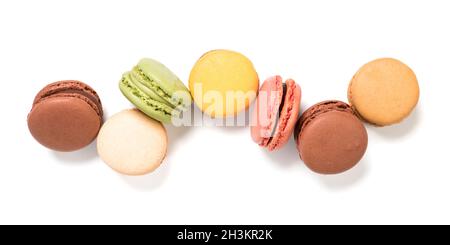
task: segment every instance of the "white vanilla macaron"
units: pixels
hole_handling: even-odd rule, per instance
[[[143,175],[151,172],[160,166],[167,152],[168,140],[166,131],[163,125],[159,122],[146,116],[146,115],[136,109],[128,109],[120,112],[114,115],[105,122],[100,130],[97,140],[97,151],[102,160],[113,169],[122,174],[129,175]]]

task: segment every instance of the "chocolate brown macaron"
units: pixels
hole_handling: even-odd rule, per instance
[[[368,142],[368,137],[365,127],[355,114],[350,106],[344,102],[333,100],[321,102],[312,106],[303,113],[298,122],[294,134],[297,147],[301,158],[308,167],[313,171],[322,174],[335,174],[343,172],[355,166],[362,158],[366,150]]]
[[[40,143],[46,147],[58,151],[74,151],[80,149],[89,144],[95,139],[102,123],[103,112],[101,102],[97,93],[89,86],[79,81],[69,80],[52,83],[44,87],[35,97],[32,108],[28,116],[28,127],[33,137]]]

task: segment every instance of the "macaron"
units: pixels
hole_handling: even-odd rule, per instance
[[[100,157],[106,164],[119,173],[126,175],[143,175],[151,172],[159,167],[166,155],[168,142],[166,131],[164,127],[160,122],[148,117],[137,109],[128,109],[120,112],[114,115],[105,122],[100,131],[97,140],[97,150]]]
[[[251,136],[254,142],[271,151],[279,149],[287,143],[292,134],[298,118],[300,109],[301,91],[300,87],[294,80],[288,79],[284,84],[281,76],[273,76],[264,81],[260,89],[256,103],[256,107],[253,113],[250,126],[251,132]]]
[[[362,158],[366,150],[368,143],[368,136],[365,127],[354,113],[350,105],[340,101],[334,100],[320,102],[312,106],[302,114],[296,126],[294,134],[298,151],[302,160],[313,171],[322,174],[337,174],[348,170],[355,166]]]
[[[96,137],[101,126],[103,113],[101,101],[95,90],[88,85],[79,81],[71,80],[66,80],[53,83],[47,85],[35,96],[31,110],[28,115],[27,120],[29,130],[33,137],[42,145],[52,150],[65,152],[78,150],[90,144]]]
[[[256,97],[259,86],[259,79],[255,69],[251,61],[246,57],[240,53],[228,50],[214,50],[204,54],[195,64],[191,71],[189,79],[189,87],[195,103],[204,113],[212,117],[223,118],[223,117],[234,116],[247,109]]]
[[[119,84],[120,90],[125,97],[141,111],[151,118],[165,123],[169,123],[175,118],[180,118],[181,112],[187,109],[191,104],[191,97],[188,89],[178,77],[164,65],[157,61],[152,59],[144,58],[130,71],[124,74]]]
[[[348,99],[351,105],[364,120],[375,125],[382,126],[386,126],[400,122],[412,112],[418,102],[419,96],[419,86],[417,78],[412,69],[400,61],[392,58],[385,58],[372,61],[366,64],[359,69],[351,81],[348,90]]]

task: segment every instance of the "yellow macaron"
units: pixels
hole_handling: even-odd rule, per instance
[[[214,50],[206,53],[198,60],[192,69],[189,80],[189,87],[193,98],[197,106],[205,113],[213,117],[222,117],[235,116],[240,112],[247,109],[252,102],[256,98],[259,85],[259,79],[256,71],[251,61],[243,55],[237,52],[226,50]]]

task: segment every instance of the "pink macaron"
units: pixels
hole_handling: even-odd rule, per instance
[[[253,141],[271,151],[279,149],[287,143],[295,127],[296,122],[298,118],[300,109],[301,91],[300,87],[294,80],[290,79],[283,83],[281,76],[274,76],[267,79],[261,86],[256,103],[256,107],[253,113],[251,121],[251,134]]]

